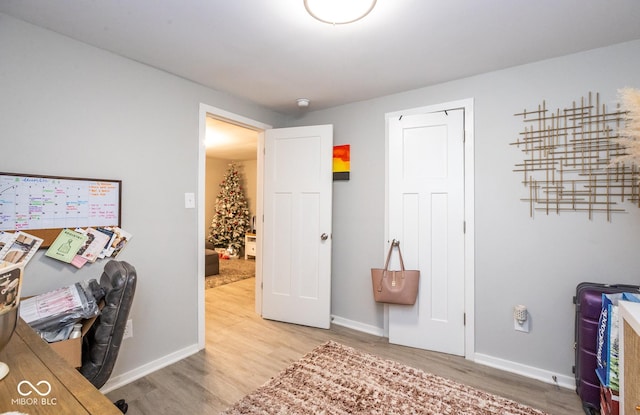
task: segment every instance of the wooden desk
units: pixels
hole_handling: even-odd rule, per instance
[[[79,373],[50,348],[23,320],[19,319],[16,330],[10,342],[0,354],[0,361],[7,363],[10,369],[9,374],[0,383],[0,413],[14,411],[31,415],[50,414],[62,415],[93,414],[117,415],[121,413],[115,405]],[[46,383],[37,384],[42,381],[49,382],[50,392]]]

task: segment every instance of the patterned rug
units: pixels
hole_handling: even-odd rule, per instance
[[[206,288],[213,288],[245,279],[255,277],[255,259],[249,259],[239,258],[237,259],[220,259],[219,264],[219,268],[220,274],[206,277],[205,280]]]
[[[475,415],[479,414],[524,415],[544,415],[545,413],[510,400],[494,395],[388,360],[330,341],[318,347],[262,386],[236,403],[222,414],[228,415],[245,414],[376,414],[384,415],[427,414]]]

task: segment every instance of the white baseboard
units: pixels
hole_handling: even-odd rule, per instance
[[[576,386],[574,377],[555,373],[550,371],[479,353],[475,353],[471,360],[477,363],[551,384],[574,390]],[[187,347],[127,372],[109,379],[100,390],[105,394],[128,384],[136,380],[196,353],[200,350],[196,344]],[[344,327],[376,336],[384,337],[384,329],[337,316],[331,316],[332,323]]]
[[[520,375],[565,388],[576,390],[575,378],[570,376],[558,374],[553,372],[519,363],[498,358],[478,353],[476,353],[473,360],[477,363]],[[556,380],[554,382],[554,375]]]
[[[196,343],[187,347],[136,368],[130,371],[114,377],[110,378],[100,390],[104,394],[128,384],[149,374],[181,360],[198,352],[199,349]]]
[[[555,373],[550,371],[495,357],[479,353],[475,353],[471,356],[467,356],[467,358],[477,363],[544,382],[550,384],[574,390],[576,386],[574,377]],[[384,329],[355,321],[332,315],[332,323],[358,331],[378,336],[385,337]],[[554,382],[554,375],[556,380]]]
[[[100,390],[104,394],[119,388],[169,365],[177,362],[199,351],[198,345],[194,344],[185,348],[153,361],[117,376],[111,377]],[[341,326],[378,336],[384,336],[383,329],[351,320],[332,315],[332,323]]]
[[[336,325],[352,329],[358,331],[377,336],[384,337],[384,329],[378,327],[365,324],[355,321],[344,318],[338,316],[332,315],[331,318],[331,322]]]

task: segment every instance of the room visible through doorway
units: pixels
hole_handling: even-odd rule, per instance
[[[255,218],[257,203],[257,147],[259,132],[251,129],[218,119],[208,115],[206,121],[205,144],[206,148],[205,169],[205,187],[204,196],[205,206],[204,235],[208,239],[212,221],[217,208],[216,201],[220,195],[234,190],[224,189],[220,186],[232,163],[236,166],[239,176],[239,183],[249,210],[249,218]],[[244,246],[237,256],[224,252],[224,247],[217,247],[220,252],[217,267],[205,265],[205,285],[207,289],[214,289],[219,286],[250,278],[255,277],[255,239],[250,235],[244,240],[249,240],[249,246]],[[255,227],[251,219],[249,233],[255,235]],[[213,246],[207,245],[209,256]],[[212,261],[209,257],[207,264]]]

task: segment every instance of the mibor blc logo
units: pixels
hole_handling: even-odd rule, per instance
[[[21,397],[10,400],[13,405],[28,406],[38,406],[57,405],[57,398],[49,398],[52,389],[51,384],[45,380],[41,380],[34,385],[34,384],[27,380],[23,380],[17,384],[17,392]]]

